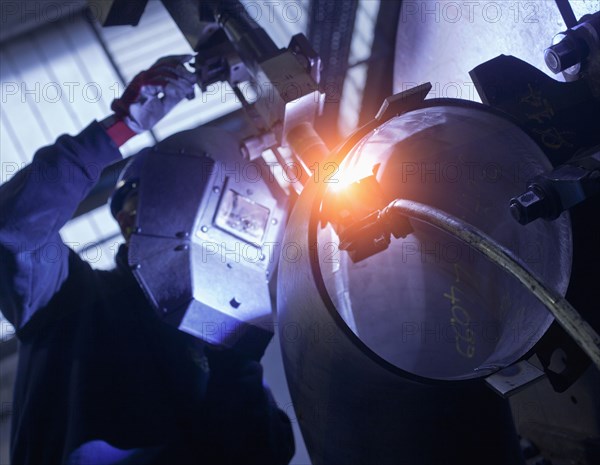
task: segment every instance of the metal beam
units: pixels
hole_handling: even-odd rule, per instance
[[[346,76],[351,41],[358,2],[358,0],[341,1],[337,0],[313,0],[310,5],[308,32],[308,37],[313,47],[321,58],[323,66],[321,77],[321,88],[327,94],[323,114],[318,118],[316,125],[322,137],[330,148],[339,141],[338,122],[340,103],[344,81]]]
[[[402,1],[381,1],[375,27],[370,57],[368,61],[367,77],[363,94],[359,119],[359,127],[374,118],[384,99],[393,94],[393,78],[394,68],[390,65],[394,63],[396,38]]]

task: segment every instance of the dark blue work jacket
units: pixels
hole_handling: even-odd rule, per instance
[[[119,150],[96,121],[75,137],[61,136],[55,144],[38,150],[32,163],[0,187],[0,309],[17,330],[20,346],[14,402],[11,457],[13,465],[102,464],[208,464],[263,465],[288,463],[295,449],[289,419],[277,408],[268,390],[263,387],[261,365],[231,351],[206,353],[200,342],[158,320],[129,270],[123,248],[118,253],[116,270],[104,271],[94,270],[63,243],[58,233],[97,180],[101,170],[121,157]]]

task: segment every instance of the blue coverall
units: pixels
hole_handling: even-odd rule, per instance
[[[0,309],[17,330],[20,347],[13,411],[11,453],[13,465],[102,464],[196,464],[275,465],[288,463],[295,449],[289,419],[279,409],[262,383],[262,366],[233,351],[207,352],[199,341],[158,320],[128,268],[124,245],[116,256],[117,268],[111,271],[94,270],[62,242],[58,231],[72,216],[76,208],[95,183],[102,169],[121,158],[120,152],[99,123],[94,122],[75,137],[62,135],[55,144],[39,149],[31,163],[0,188]]]

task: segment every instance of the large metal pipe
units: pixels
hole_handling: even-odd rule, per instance
[[[321,207],[329,192],[374,173],[387,199],[403,198],[433,205],[476,226],[513,251],[551,287],[563,293],[567,288],[571,254],[568,216],[553,223],[538,222],[525,230],[514,222],[502,201],[522,187],[523,178],[551,167],[538,146],[516,126],[483,106],[450,100],[428,100],[422,107],[397,117],[366,135],[349,154],[339,153],[327,161],[339,168],[336,177],[321,176],[306,186],[295,207],[287,229],[280,264],[278,292],[279,331],[290,389],[311,458],[315,464],[410,464],[519,464],[520,459],[508,406],[482,385],[481,378],[525,355],[553,320],[550,314],[506,274],[445,233],[423,223],[412,220],[414,234],[392,242],[387,250],[354,264],[338,246],[337,234],[323,219]]]

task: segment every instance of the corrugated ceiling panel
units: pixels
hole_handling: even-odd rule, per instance
[[[23,150],[17,140],[13,135],[14,133],[8,120],[2,109],[2,115],[0,115],[0,140],[2,143],[2,151],[0,154],[0,184],[7,180],[26,164],[26,156]]]
[[[76,133],[95,118],[101,119],[108,114],[108,105],[112,98],[111,88],[119,79],[84,18],[77,21],[69,20],[62,29],[47,28],[6,43],[0,49],[0,80],[2,88],[2,118],[3,136],[0,141],[0,156],[2,161],[17,149],[25,161],[29,162],[37,149],[52,142],[62,133]]]

